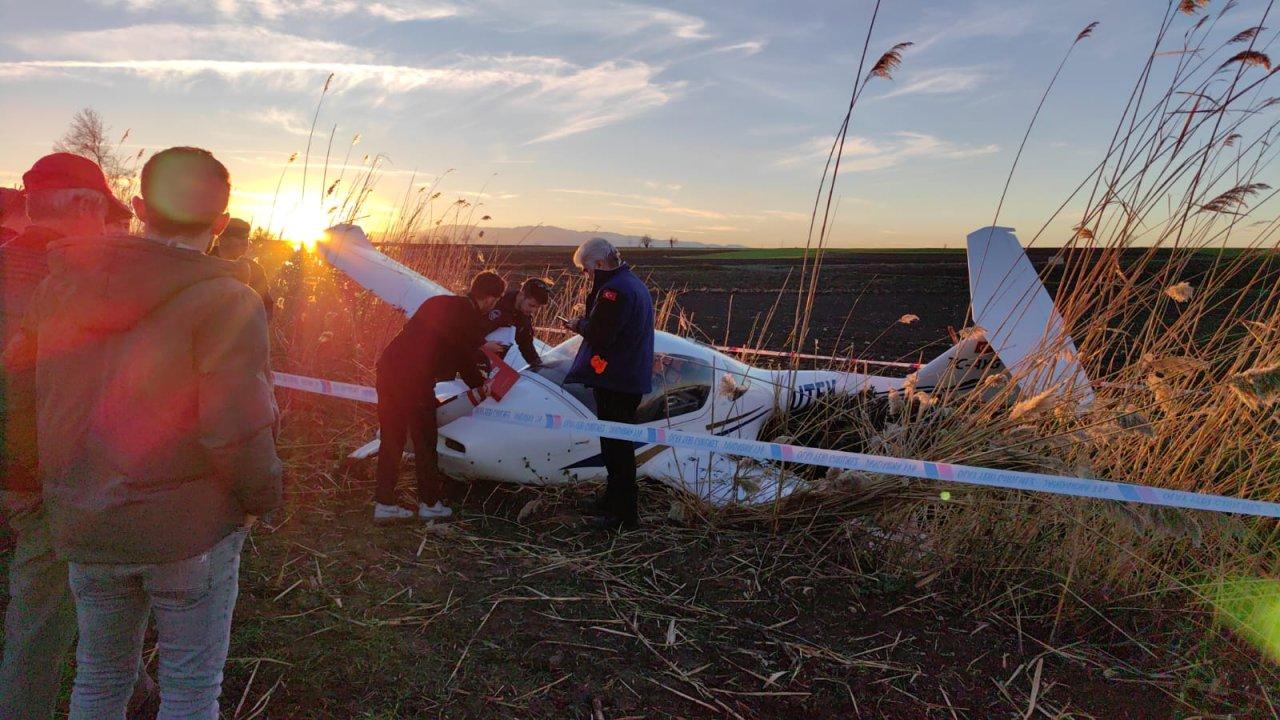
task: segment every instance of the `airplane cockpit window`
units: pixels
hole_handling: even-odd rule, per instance
[[[654,354],[652,391],[642,398],[637,414],[637,423],[647,423],[700,411],[710,395],[714,374],[712,369],[704,361],[679,355]]]
[[[571,367],[581,342],[581,337],[574,337],[542,354],[542,364],[532,371],[561,387],[575,398],[594,415],[596,411],[594,396],[590,388],[578,383],[565,383],[565,379]]]
[[[637,414],[637,423],[647,423],[695,412],[703,407],[710,396],[714,380],[714,370],[701,360],[680,355],[654,354],[652,392],[643,396]],[[590,388],[578,383],[566,383],[565,379],[580,345],[580,338],[573,338],[544,353],[542,357],[543,364],[532,371],[561,387],[594,414],[596,409],[593,393]]]

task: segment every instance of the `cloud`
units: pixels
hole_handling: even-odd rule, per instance
[[[672,205],[661,205],[657,206],[615,202],[609,204],[615,207],[646,210],[668,214],[672,214],[704,219],[714,219],[721,220],[729,217],[724,213],[717,211],[683,207]]]
[[[668,198],[661,197],[632,194],[590,189],[558,188],[550,188],[548,192],[563,194],[582,195],[623,199],[639,201],[654,205],[659,205],[663,203],[672,203]]]
[[[640,182],[647,188],[651,190],[666,190],[672,192],[677,192],[682,189],[683,185],[674,183],[665,183],[647,180],[644,180]]]
[[[263,20],[273,22],[294,18],[352,19],[364,18],[393,23],[441,20],[468,17],[480,22],[522,30],[533,27],[610,37],[652,32],[679,41],[692,41],[710,38],[705,21],[699,17],[670,9],[628,2],[600,2],[596,0],[576,0],[553,3],[532,3],[527,0],[385,0],[362,2],[355,0],[180,0],[94,0],[101,5],[124,8],[135,13],[177,8],[192,14],[238,20]]]
[[[842,154],[841,172],[862,172],[886,169],[898,166],[910,160],[949,160],[964,159],[991,154],[1000,151],[997,144],[975,145],[961,144],[924,133],[900,131],[880,140],[850,135],[846,140]],[[823,159],[830,150],[831,138],[815,138],[779,161],[779,166],[787,166]]]
[[[747,56],[754,55],[762,51],[765,46],[765,42],[753,40],[714,48],[712,52],[721,53],[726,53],[739,52]]]
[[[309,39],[265,29],[224,25],[205,27],[163,24],[51,35],[10,41],[13,46],[31,55],[61,57],[0,63],[0,79],[11,80],[51,75],[124,74],[163,84],[212,76],[238,85],[260,81],[273,89],[314,92],[330,73],[334,74],[331,90],[336,94],[363,88],[382,100],[398,94],[432,91],[462,93],[492,90],[508,93],[505,101],[541,116],[548,116],[548,128],[528,142],[552,141],[620,122],[670,102],[684,87],[683,82],[658,82],[659,68],[637,60],[613,60],[585,67],[556,57],[511,55],[503,56],[459,56],[446,65],[426,66],[386,63],[370,51],[335,42]]]
[[[962,12],[953,12],[950,5],[943,5],[947,10],[933,13],[929,19],[910,35],[916,40],[914,50],[918,52],[925,50],[938,43],[985,38],[1009,38],[1021,36],[1034,26],[1039,13],[1034,3],[1017,0],[1013,2],[978,2]]]
[[[466,10],[455,3],[424,0],[382,0],[370,3],[358,2],[354,0],[218,0],[211,2],[204,0],[97,0],[98,4],[110,7],[122,6],[131,12],[144,12],[164,8],[181,8],[189,12],[208,13],[227,18],[257,18],[273,20],[297,16],[335,18],[344,18],[352,16],[366,16],[394,23],[445,19],[464,14]]]
[[[67,59],[105,61],[170,60],[190,60],[213,57],[223,60],[245,60],[268,59],[278,61],[320,60],[340,58],[347,62],[370,60],[372,53],[343,43],[311,39],[258,27],[228,24],[204,26],[165,23],[137,25],[100,30],[8,37],[6,44],[32,56],[60,56]]]
[[[634,61],[610,61],[588,68],[577,68],[575,72],[559,73],[538,81],[537,100],[550,100],[566,109],[568,117],[558,127],[533,139],[530,144],[554,140],[612,124],[666,104],[685,86],[682,82],[662,83],[656,82],[657,69],[646,63]]]
[[[985,72],[972,68],[940,68],[907,76],[901,86],[881,96],[885,98],[919,94],[933,95],[963,92],[973,89],[986,80],[988,76]]]
[[[535,3],[519,0],[517,2],[477,3],[492,13],[500,15],[504,13],[512,19],[518,19],[539,26],[606,36],[634,35],[649,31],[656,32],[669,38],[685,41],[702,40],[710,37],[704,19],[685,13],[668,9],[639,4],[614,2],[602,3],[597,0],[579,0],[575,2],[549,3]]]
[[[308,123],[299,113],[276,107],[269,107],[257,112],[250,112],[245,115],[250,119],[276,127],[290,134],[302,136],[310,135],[311,129]]]
[[[366,8],[367,14],[397,23],[415,21],[436,20],[454,17],[463,13],[458,6],[447,3],[413,2],[374,2]]]
[[[764,210],[763,215],[784,220],[795,221],[809,220],[811,216],[810,214],[792,211],[770,210]]]
[[[730,218],[738,218],[747,216],[729,214],[721,211],[687,207],[676,205],[674,201],[668,197],[652,196],[588,189],[552,188],[548,192],[607,198],[615,201],[608,204],[613,207],[641,210],[704,219],[722,220]]]

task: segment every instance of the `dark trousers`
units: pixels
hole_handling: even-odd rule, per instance
[[[633,522],[638,517],[637,500],[638,491],[636,479],[635,446],[634,442],[601,437],[600,444],[608,477],[604,500],[605,508],[618,518]],[[637,410],[641,398],[640,394],[619,392],[600,388],[592,388],[599,420],[634,424]]]
[[[378,503],[390,505],[397,503],[396,487],[402,458],[407,438],[412,438],[414,448],[418,501],[431,505],[443,499],[443,483],[438,467],[436,405],[431,393],[408,392],[403,388],[378,382],[378,412],[380,439],[375,498]]]

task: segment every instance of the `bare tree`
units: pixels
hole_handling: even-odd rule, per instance
[[[645,248],[650,248],[655,240],[652,237],[646,234],[640,238],[639,243],[640,247]]]
[[[70,127],[53,147],[54,151],[76,154],[94,161],[99,165],[116,195],[126,202],[132,193],[137,162],[141,159],[142,151],[135,156],[124,155],[120,150],[130,131],[125,132],[117,143],[113,144],[108,134],[109,130],[99,113],[91,108],[84,108],[73,116]]]

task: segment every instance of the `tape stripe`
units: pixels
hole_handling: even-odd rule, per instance
[[[768,460],[782,460],[803,464],[1029,491],[1200,510],[1280,518],[1280,503],[1258,501],[1094,479],[1033,473],[820,449],[656,428],[664,444],[672,447]],[[489,407],[476,407],[472,415],[483,420],[547,429],[558,429],[649,444],[654,428],[593,420],[583,420],[545,413],[521,413]],[[376,388],[275,372],[273,378],[276,386],[370,403],[377,403]]]
[[[275,387],[297,390],[369,403],[377,403],[377,393],[375,388],[353,384],[338,382],[279,372],[272,372]]]
[[[1266,517],[1280,517],[1280,503],[1258,501],[1094,479],[988,468],[812,448],[666,429],[665,444],[674,448],[702,451],[767,460],[783,460],[803,464],[1036,492]],[[518,412],[489,407],[477,407],[472,416],[486,421],[531,427],[546,428],[553,417],[561,429],[603,437],[644,442],[648,440],[651,428],[596,420],[582,420],[549,414]]]

